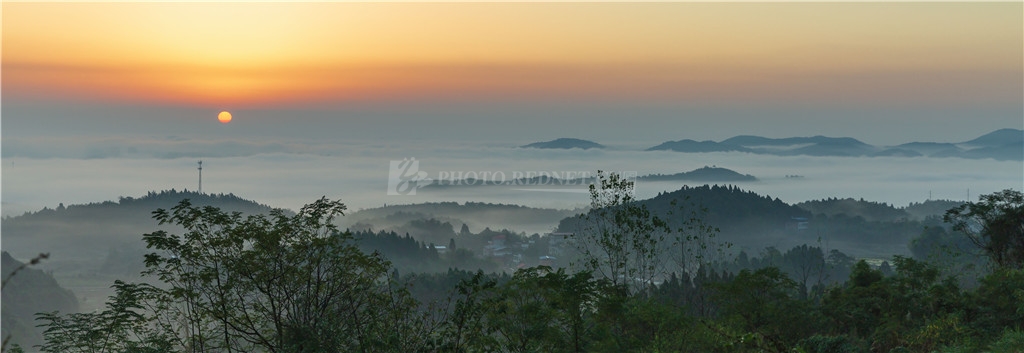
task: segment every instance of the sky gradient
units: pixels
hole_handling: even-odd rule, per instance
[[[95,128],[149,134],[184,124],[214,122],[217,111],[232,110],[237,124],[260,123],[251,131],[294,131],[293,136],[314,135],[326,128],[361,128],[361,136],[383,134],[391,124],[431,123],[430,136],[450,137],[453,130],[473,134],[497,127],[518,135],[534,131],[503,122],[511,119],[528,124],[548,123],[558,132],[523,137],[525,142],[562,135],[603,139],[719,139],[740,134],[785,135],[847,134],[873,142],[896,142],[898,135],[921,134],[903,139],[971,137],[999,128],[1022,126],[1022,3],[334,3],[131,3],[4,3],[3,8],[3,94],[5,133],[46,133],[38,119],[88,125]],[[297,123],[309,129],[287,127]]]
[[[150,190],[196,188],[196,160],[204,160],[204,192],[229,192],[291,209],[324,195],[343,199],[356,209],[401,201],[384,200],[388,161],[416,157],[431,171],[572,168],[576,170],[631,170],[643,173],[677,173],[709,165],[724,166],[765,180],[747,188],[792,202],[829,197],[859,197],[888,202],[922,201],[933,192],[941,198],[1021,187],[1021,162],[948,158],[860,158],[652,152],[642,150],[669,140],[723,140],[737,135],[853,137],[878,146],[916,141],[963,142],[1001,128],[1024,129],[1024,2],[996,3],[490,3],[247,3],[161,2],[37,3],[2,2],[2,211],[5,216],[47,207],[141,195]],[[513,147],[562,137],[589,139],[611,147],[601,151],[553,151]],[[586,203],[586,196],[545,200],[532,194],[486,199],[548,207],[572,207]],[[227,125],[216,120],[222,109],[234,115]],[[790,174],[808,175],[807,182],[791,183]]]

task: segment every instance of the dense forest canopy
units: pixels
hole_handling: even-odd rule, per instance
[[[900,214],[888,205],[836,199],[808,203],[832,211],[817,213],[730,186],[689,187],[645,201],[631,198],[631,182],[608,174],[591,188],[592,208],[584,214],[561,221],[573,231],[542,236],[486,229],[473,233],[467,226],[429,218],[415,224],[449,238],[432,241],[392,231],[342,230],[334,222],[347,211],[341,202],[322,199],[294,213],[281,210],[244,215],[186,201],[153,213],[158,224],[175,226],[146,233],[145,282],[114,281],[112,295],[101,310],[86,313],[44,312],[38,316],[44,330],[39,348],[45,352],[221,352],[244,351],[287,352],[453,352],[532,351],[569,352],[677,351],[684,352],[1017,352],[1024,344],[1024,277],[1017,254],[1024,250],[1024,203],[1018,191],[1006,190],[947,210],[945,219],[932,215],[923,221],[886,218]],[[820,243],[735,250],[720,235],[751,218],[771,221],[788,234],[799,234],[799,222],[825,222],[848,230],[905,225],[911,254],[867,261]],[[558,258],[547,255],[556,249],[575,253]]]

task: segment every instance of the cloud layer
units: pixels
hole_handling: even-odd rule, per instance
[[[1024,173],[1021,162],[948,158],[773,156],[738,153],[705,153],[695,154],[660,151],[604,150],[539,150],[471,143],[421,142],[387,143],[375,141],[310,144],[273,142],[232,150],[235,143],[164,139],[157,141],[135,141],[134,148],[122,147],[104,158],[88,159],[61,157],[45,158],[3,157],[3,214],[10,215],[56,205],[111,200],[121,196],[137,196],[153,190],[197,188],[196,157],[173,157],[191,152],[203,155],[203,192],[232,193],[277,207],[295,208],[323,196],[341,199],[354,208],[436,201],[470,201],[512,203],[542,207],[573,208],[587,205],[587,194],[558,193],[502,188],[498,189],[476,188],[446,192],[424,192],[414,196],[387,196],[389,161],[412,157],[420,161],[420,169],[433,179],[443,172],[472,171],[480,172],[575,171],[637,171],[640,175],[676,173],[713,165],[756,176],[759,181],[737,184],[744,188],[792,202],[831,197],[852,197],[901,205],[925,200],[930,192],[935,199],[963,199],[1007,188],[1020,188]],[[639,197],[648,197],[683,186],[682,182],[646,182],[638,184]],[[41,147],[62,151],[75,151],[56,140]],[[228,148],[223,153],[201,154],[206,148]],[[155,159],[144,156],[158,152],[167,158]],[[784,176],[801,174],[805,178],[793,179]],[[9,151],[5,137],[4,154]]]

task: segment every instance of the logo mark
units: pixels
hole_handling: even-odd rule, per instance
[[[427,172],[419,170],[419,161],[414,158],[406,158],[401,160],[394,160],[390,161],[387,195],[416,195],[416,190],[430,184],[433,181],[427,177]]]

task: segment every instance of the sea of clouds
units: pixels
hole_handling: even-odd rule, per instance
[[[415,195],[387,195],[390,162],[414,157],[419,163],[419,169],[432,178],[452,172],[505,173],[587,171],[633,171],[639,175],[677,173],[713,165],[756,176],[759,181],[736,183],[739,187],[791,203],[833,197],[851,197],[903,206],[931,198],[961,200],[1008,188],[1021,189],[1024,182],[1024,163],[1017,161],[975,160],[950,158],[769,156],[743,153],[682,153],[666,151],[642,151],[640,146],[614,146],[604,150],[550,150],[518,148],[509,143],[481,141],[298,140],[259,140],[191,139],[170,136],[150,138],[20,138],[7,136],[2,143],[2,214],[12,216],[46,207],[113,200],[121,196],[137,197],[160,189],[195,190],[198,186],[197,160],[203,160],[203,192],[230,193],[276,207],[295,209],[323,196],[342,200],[352,209],[437,201],[470,201],[518,204],[537,207],[576,208],[589,204],[586,192],[556,192],[535,188],[478,187],[428,191],[421,190]],[[696,182],[637,182],[638,197],[646,198]]]

